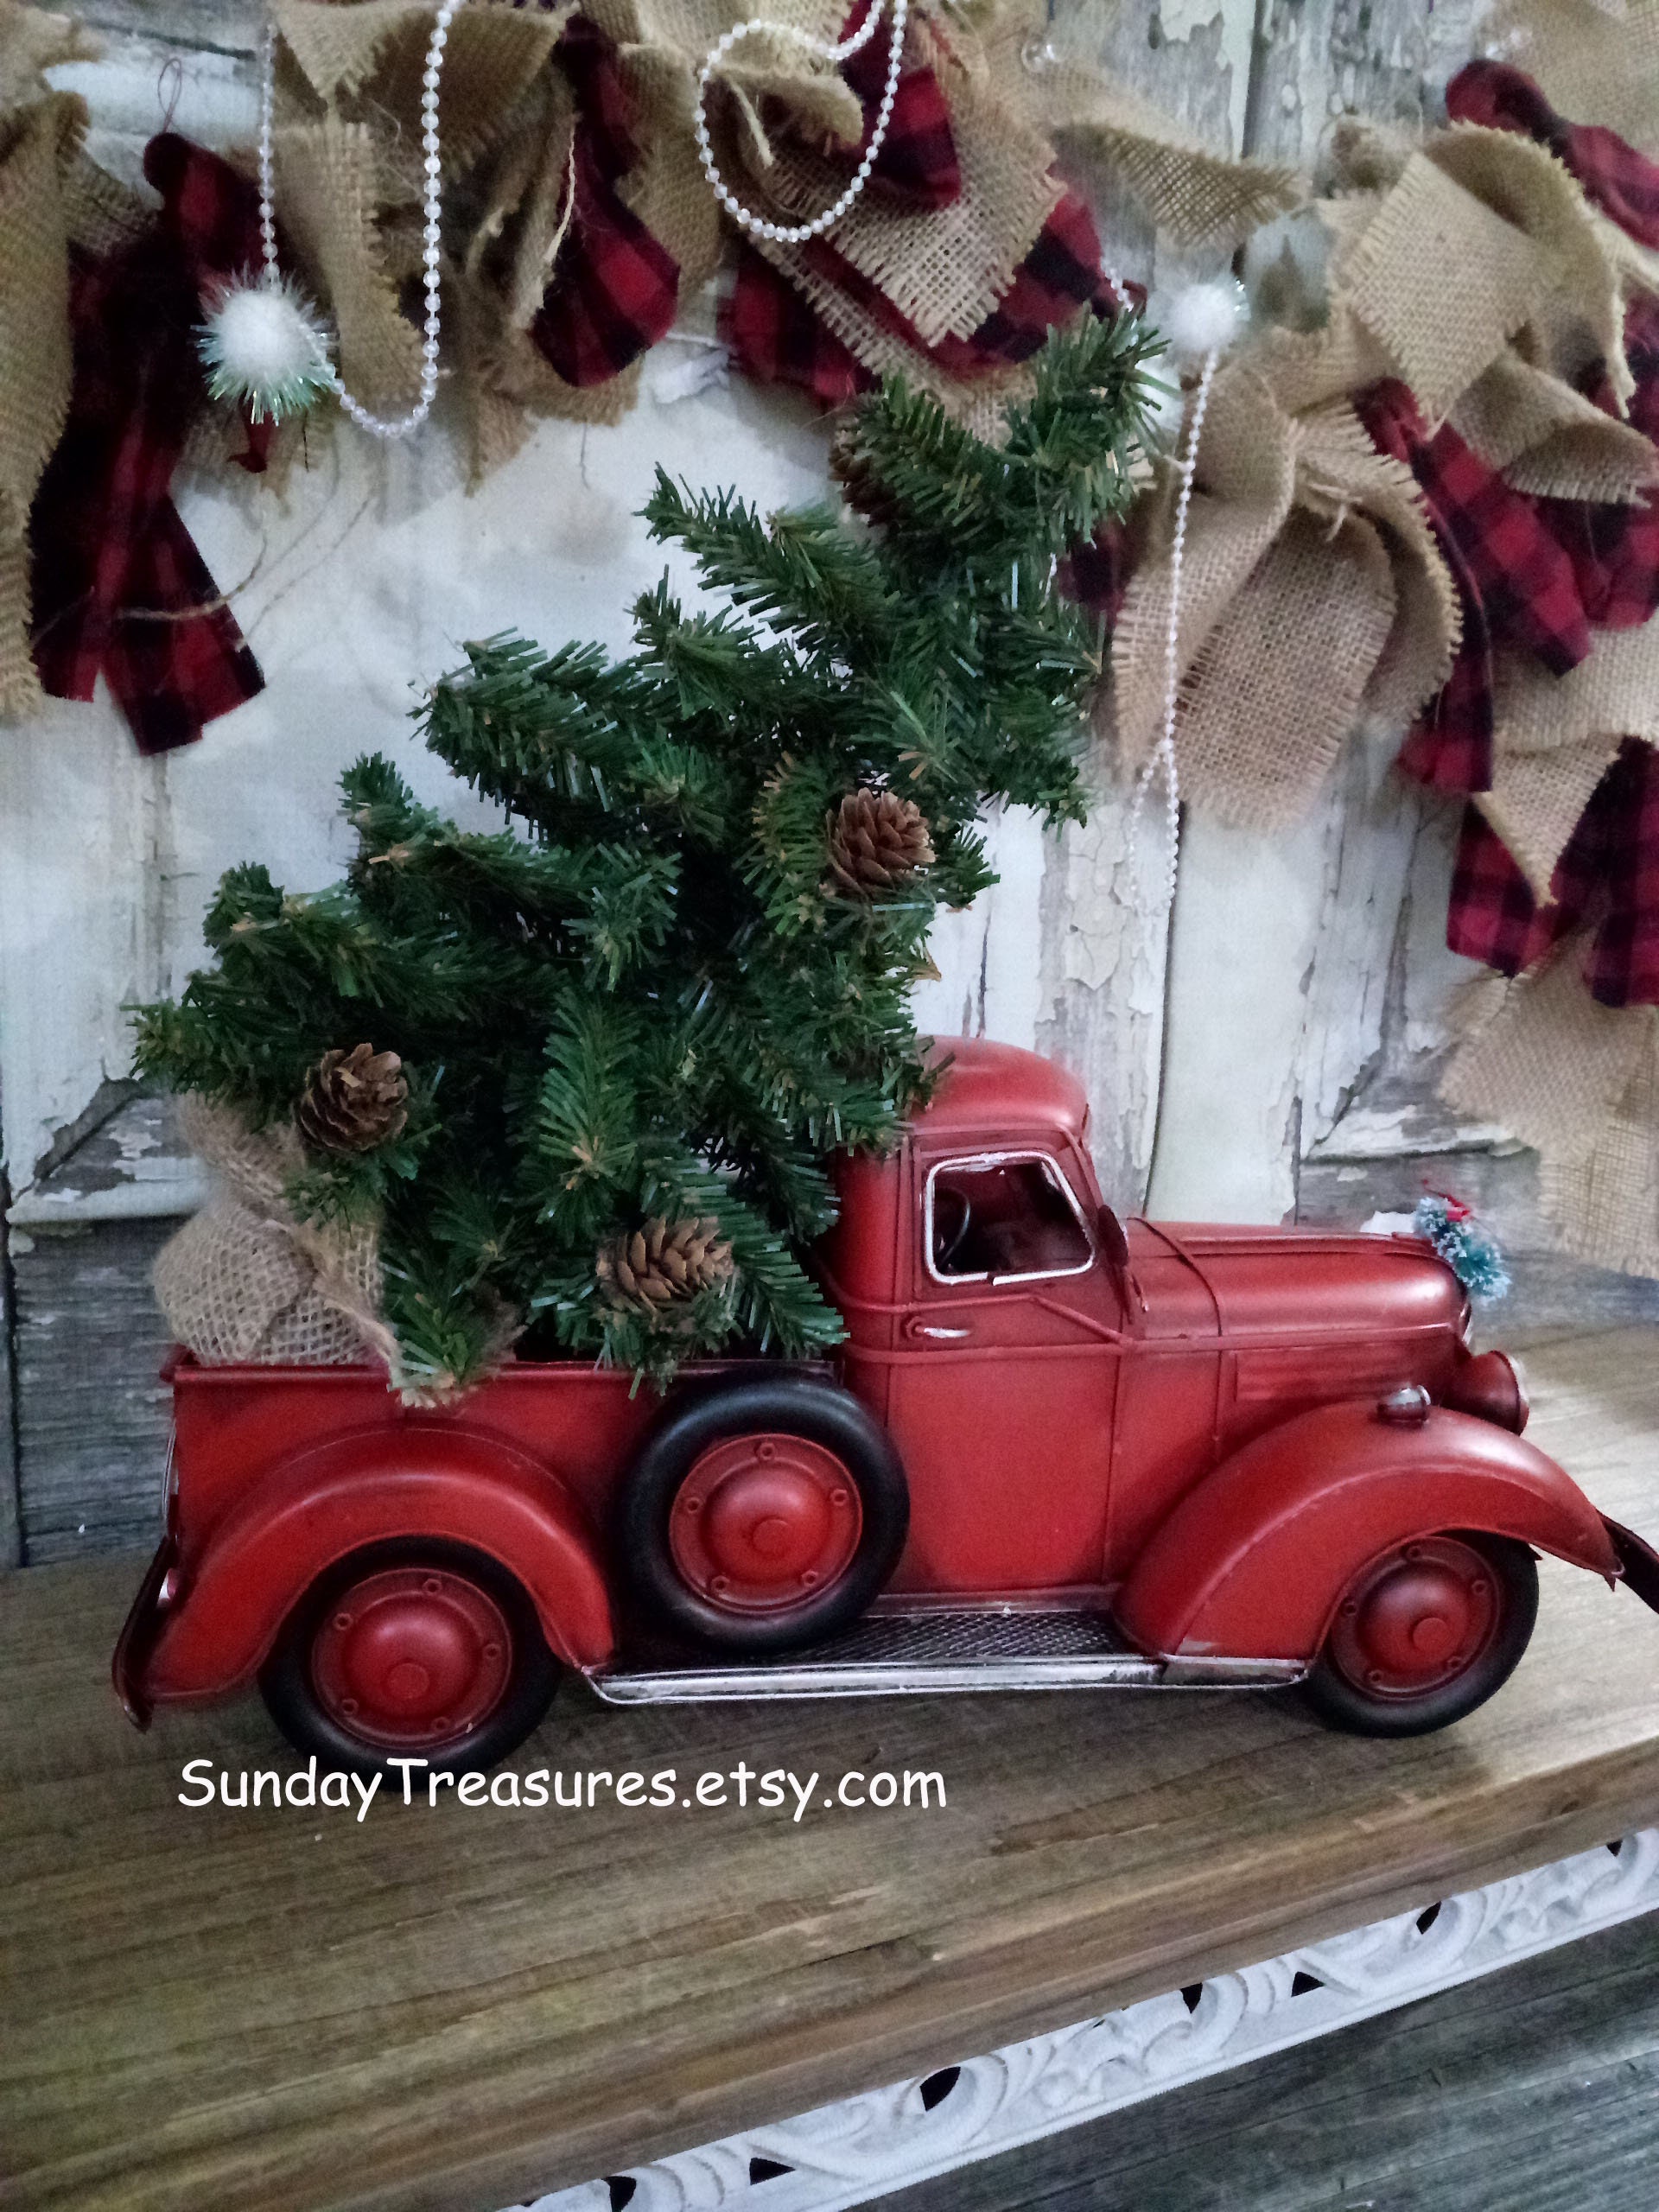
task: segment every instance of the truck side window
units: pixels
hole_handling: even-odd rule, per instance
[[[1054,1166],[1042,1158],[977,1160],[940,1165],[931,1178],[931,1268],[935,1276],[956,1280],[1073,1273],[1087,1268],[1094,1258],[1090,1243]]]

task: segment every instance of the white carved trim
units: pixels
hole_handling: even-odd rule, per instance
[[[1150,2096],[1295,2045],[1659,1907],[1659,1830],[1646,1830],[1604,1847],[1204,1982],[1192,2007],[1182,1993],[1157,1997],[962,2063],[954,2083],[928,2110],[917,2078],[855,2097],[633,2170],[629,2212],[836,2212],[1129,2106]],[[529,2212],[612,2212],[610,2183],[595,2181],[537,2198]],[[750,2181],[753,2161],[789,2170]]]

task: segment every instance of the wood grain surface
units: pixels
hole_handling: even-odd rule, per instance
[[[105,1560],[0,1578],[0,2203],[99,2212],[482,2211],[1177,1986],[1659,1821],[1659,1621],[1627,1595],[1547,1561],[1540,1631],[1517,1676],[1491,1706],[1446,1735],[1393,1745],[1324,1733],[1290,1695],[1058,1695],[609,1712],[573,1683],[515,1769],[675,1770],[684,1794],[701,1772],[781,1766],[820,1777],[808,1811],[618,1807],[603,1787],[591,1812],[375,1803],[360,1825],[348,1811],[187,1809],[177,1802],[181,1763],[203,1754],[231,1770],[289,1764],[258,1705],[166,1716],[142,1739],[122,1721],[104,1681],[108,1649],[137,1568]],[[1535,1349],[1535,1430],[1606,1510],[1658,1528],[1659,1336],[1624,1330]],[[946,1808],[824,1810],[825,1783],[878,1769],[942,1772]]]

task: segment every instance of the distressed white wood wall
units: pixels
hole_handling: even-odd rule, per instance
[[[278,498],[253,480],[186,483],[180,505],[266,671],[267,691],[182,753],[145,762],[110,704],[51,706],[41,721],[0,734],[0,1137],[10,1186],[23,1547],[35,1558],[139,1534],[151,1512],[146,1453],[163,1416],[150,1355],[160,1333],[143,1281],[162,1223],[193,1203],[198,1185],[152,1103],[131,1099],[124,1003],[175,989],[200,956],[200,913],[223,868],[257,856],[292,888],[330,881],[346,857],[333,794],[339,768],[366,747],[390,751],[423,794],[462,814],[477,810],[417,743],[408,715],[419,689],[454,662],[462,639],[512,626],[551,644],[575,635],[624,645],[628,603],[662,565],[634,515],[658,465],[776,505],[822,491],[826,430],[804,404],[732,380],[671,402],[656,389],[663,370],[709,353],[706,300],[650,367],[641,407],[614,429],[543,424],[524,454],[469,499],[441,422],[411,447],[385,448],[342,429]],[[942,925],[921,1018],[943,1033],[982,1033],[1055,1052],[1088,1082],[1104,1184],[1117,1203],[1185,1218],[1351,1218],[1448,1180],[1488,1205],[1522,1253],[1536,1313],[1592,1296],[1612,1311],[1651,1306],[1651,1289],[1555,1265],[1535,1211],[1529,1161],[1496,1133],[1460,1128],[1431,1103],[1447,994],[1464,966],[1440,949],[1456,811],[1417,794],[1388,768],[1396,732],[1353,744],[1303,826],[1272,840],[1188,820],[1173,928],[1147,918],[1128,893],[1124,810],[1102,767],[1095,818],[1056,841],[1016,813],[991,827],[1001,880],[971,912]],[[1091,54],[1218,144],[1315,163],[1331,118],[1349,108],[1416,121],[1469,46],[1473,0],[1055,0],[1056,42]],[[92,102],[98,156],[128,175],[169,102],[179,128],[220,146],[251,136],[257,10],[242,0],[102,0],[85,12],[109,41],[105,60],[57,73]],[[1085,175],[1119,270],[1166,286],[1186,272],[1157,264],[1151,232],[1105,177]],[[1141,828],[1141,868],[1156,873],[1162,823],[1155,806]]]

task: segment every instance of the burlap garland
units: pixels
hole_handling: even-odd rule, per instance
[[[1576,121],[1590,117],[1655,158],[1659,158],[1659,0],[1501,0],[1480,27],[1481,48],[1513,62],[1535,79],[1554,107]]]
[[[919,215],[868,193],[836,225],[829,243],[879,289],[926,345],[968,338],[995,308],[1059,196],[1052,139],[1058,132],[1098,149],[1179,243],[1232,243],[1300,195],[1289,169],[1229,160],[1098,74],[1033,45],[1043,21],[1039,0],[1016,0],[981,18],[911,16],[910,57],[939,73],[950,116],[963,189],[953,205]],[[417,259],[419,78],[430,10],[425,0],[276,0],[283,213],[313,284],[338,324],[347,385],[377,408],[402,404],[418,372],[418,334],[401,335],[398,282]],[[446,56],[443,101],[445,172],[467,173],[479,212],[445,286],[455,293],[474,478],[520,446],[531,413],[613,422],[633,403],[638,369],[579,391],[550,370],[527,334],[564,207],[569,105],[552,54],[570,7],[532,10],[479,0],[455,17]],[[679,266],[683,300],[712,275],[721,252],[722,218],[699,165],[692,126],[696,71],[724,32],[747,16],[746,0],[592,0],[583,12],[615,40],[640,155],[620,194]],[[723,170],[758,211],[790,220],[834,200],[847,173],[819,149],[857,144],[863,115],[839,71],[787,41],[753,36],[722,59],[709,111]],[[764,250],[862,363],[877,372],[900,367],[979,429],[995,432],[1002,406],[1030,381],[1019,368],[963,383],[925,358],[794,249],[764,242]],[[845,0],[783,0],[780,18],[828,40],[844,29]]]
[[[370,1224],[324,1230],[297,1221],[283,1193],[303,1161],[302,1148],[292,1127],[253,1131],[232,1111],[194,1097],[184,1103],[186,1140],[213,1172],[216,1187],[207,1205],[168,1242],[156,1261],[153,1285],[174,1337],[204,1361],[315,1365],[343,1363],[378,1356],[397,1375],[397,1344],[383,1317],[377,1230]]]
[[[1491,994],[1448,1067],[1440,1088],[1448,1103],[1483,1121],[1495,1122],[1540,1153],[1541,1202],[1568,1252],[1597,1265],[1637,1274],[1659,1274],[1659,1007],[1607,1008],[1586,992],[1579,970],[1583,945],[1573,940],[1500,993]]]
[[[1459,638],[1459,605],[1408,471],[1374,449],[1350,406],[1337,401],[1294,416],[1280,404],[1261,363],[1246,358],[1217,374],[1206,416],[1185,543],[1177,654],[1180,686],[1176,736],[1184,789],[1194,802],[1232,823],[1266,831],[1287,827],[1304,812],[1352,728],[1364,715],[1395,721],[1408,714],[1443,682]],[[1112,643],[1112,685],[1100,717],[1131,765],[1144,761],[1160,732],[1165,709],[1173,469],[1139,516],[1140,550]]]
[[[30,563],[27,528],[35,488],[64,426],[69,403],[73,358],[68,319],[68,183],[77,164],[88,120],[86,105],[78,97],[56,93],[0,117],[0,716],[20,716],[37,710],[42,696],[30,649]],[[14,54],[12,73],[21,78],[21,65]],[[11,28],[0,15],[0,35]]]

